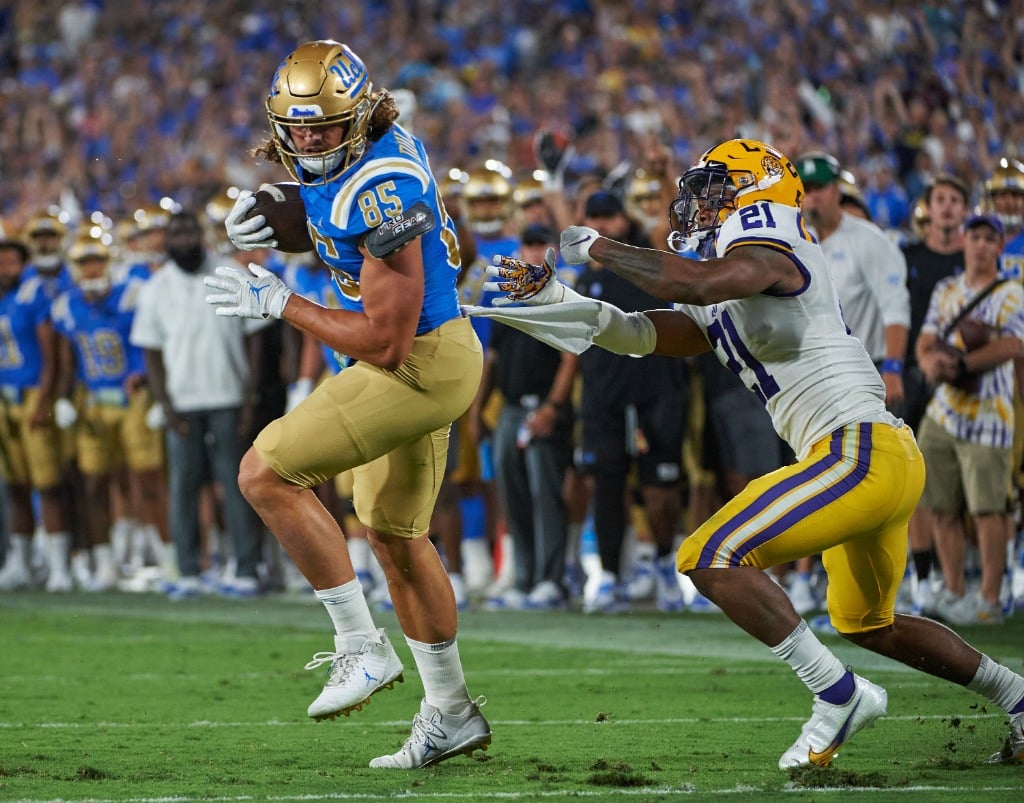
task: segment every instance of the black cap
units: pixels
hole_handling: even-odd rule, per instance
[[[553,229],[545,225],[538,223],[532,223],[523,228],[520,234],[520,239],[522,243],[527,245],[554,244],[558,242],[558,236]]]
[[[599,190],[588,197],[585,204],[585,217],[603,218],[612,217],[618,214],[624,213],[624,207],[622,202],[619,197],[610,192],[603,190]]]

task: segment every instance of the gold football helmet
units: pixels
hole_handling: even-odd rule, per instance
[[[52,272],[61,266],[68,233],[67,218],[65,214],[53,211],[43,211],[31,218],[25,226],[22,233],[31,251],[33,264],[39,269]]]
[[[180,210],[180,204],[168,197],[162,197],[159,202],[147,203],[137,208],[132,212],[129,220],[119,224],[119,241],[125,258],[132,262],[144,262],[151,265],[161,264],[166,258],[166,229],[172,214]]]
[[[375,106],[372,84],[364,63],[347,45],[331,40],[321,40],[302,44],[283,60],[274,75],[266,106],[274,144],[286,168],[297,181],[308,185],[330,183],[363,155],[368,143],[368,131]],[[343,125],[345,130],[341,143],[335,147],[314,155],[298,153],[288,129],[293,126],[316,127]]]
[[[158,229],[165,229],[171,216],[172,208],[159,203],[149,203],[135,210],[132,216],[140,233]]]
[[[837,180],[840,193],[840,203],[845,209],[849,204],[859,209],[862,217],[867,220],[871,220],[870,210],[867,204],[866,199],[858,184],[855,176],[851,171],[842,169]]]
[[[219,254],[226,256],[236,253],[236,249],[228,238],[224,224],[227,217],[233,208],[240,193],[239,187],[230,186],[217,193],[206,202],[200,220],[203,229],[209,243]]]
[[[462,197],[465,187],[469,179],[469,174],[457,167],[452,167],[442,176],[438,179],[438,188],[443,198],[447,200],[453,198],[457,199]]]
[[[664,223],[664,208],[662,200],[662,179],[639,167],[630,177],[626,190],[624,200],[627,213],[635,219],[641,222],[649,232],[660,223]]]
[[[669,210],[673,231],[669,239],[670,247],[680,251],[680,238],[694,241],[687,244],[704,255],[711,253],[707,242],[713,243],[713,236],[729,216],[738,209],[763,201],[778,203],[799,208],[804,195],[803,184],[793,163],[779,151],[768,145],[751,139],[733,139],[712,147],[679,179],[679,194]]]
[[[68,258],[71,264],[72,278],[85,293],[101,295],[110,289],[112,283],[111,274],[112,251],[109,242],[111,238],[109,233],[104,232],[96,236],[97,232],[87,231],[78,236],[68,250]]]
[[[521,209],[535,203],[545,201],[545,185],[546,171],[536,170],[529,175],[519,180],[513,190],[513,200],[516,206]]]
[[[29,239],[51,236],[61,239],[67,235],[68,229],[65,222],[59,214],[47,211],[36,215],[28,221],[23,230],[24,236]]]
[[[1024,163],[1015,158],[1004,156],[999,161],[991,176],[983,183],[982,201],[981,205],[982,211],[996,213],[1006,230],[1018,230],[1024,223]]]
[[[488,160],[482,168],[470,172],[463,191],[463,203],[470,228],[480,236],[491,237],[500,234],[513,212],[512,200],[513,188],[510,169],[502,163],[494,160]]]
[[[911,215],[911,227],[913,234],[920,240],[924,240],[926,233],[926,229],[930,221],[930,214],[926,199],[923,194],[915,203]]]

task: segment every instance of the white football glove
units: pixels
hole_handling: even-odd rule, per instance
[[[73,403],[68,398],[59,398],[55,401],[54,408],[54,418],[57,427],[62,430],[67,429],[74,425],[78,418],[78,413]]]
[[[256,263],[249,263],[248,269],[232,266],[220,266],[216,268],[216,276],[204,276],[204,285],[224,292],[206,296],[206,302],[215,306],[217,315],[250,318],[281,318],[285,305],[293,293],[278,276]]]
[[[167,422],[166,414],[162,404],[158,402],[154,402],[147,411],[145,418],[145,422],[148,429],[153,430],[165,429]]]
[[[256,205],[256,199],[253,192],[245,190],[240,192],[232,209],[225,219],[225,227],[228,237],[234,246],[240,250],[251,250],[259,248],[275,248],[278,244],[273,229],[266,225],[266,219],[264,215],[257,215],[248,219],[244,217]]]
[[[569,226],[561,233],[559,246],[562,257],[567,264],[582,264],[591,260],[590,253],[590,247],[600,236],[598,232],[592,228],[581,226]]]
[[[314,386],[313,379],[306,377],[298,379],[287,388],[285,413],[290,412],[309,396]]]
[[[543,305],[557,303],[565,300],[566,287],[557,281],[555,270],[555,250],[548,247],[542,265],[532,265],[522,260],[504,256],[494,256],[494,264],[486,267],[486,274],[498,280],[487,282],[482,286],[485,291],[500,292],[506,295],[492,300],[492,306],[503,306],[519,303],[531,305]]]

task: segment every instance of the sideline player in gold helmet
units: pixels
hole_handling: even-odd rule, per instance
[[[85,577],[90,590],[107,590],[118,581],[117,556],[111,544],[112,518],[111,495],[118,479],[125,479],[120,513],[153,532],[153,543],[164,566],[171,562],[166,534],[166,509],[163,432],[146,426],[146,414],[153,402],[146,384],[141,350],[128,342],[134,313],[134,298],[130,285],[112,282],[111,250],[104,236],[97,238],[86,232],[75,240],[68,252],[75,287],[61,294],[53,304],[54,329],[58,335],[61,372],[58,378],[57,425],[73,437],[84,490],[81,513],[84,537],[94,562],[90,576],[86,551],[73,556],[72,565],[76,578]]]
[[[1008,245],[1024,226],[1024,163],[1014,157],[1002,156],[992,174],[984,181],[982,196],[982,212],[993,212],[998,216],[1004,228]]]

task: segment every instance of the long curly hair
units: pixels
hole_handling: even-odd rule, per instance
[[[373,92],[369,97],[374,105],[367,130],[367,143],[377,142],[392,126],[399,115],[399,110],[390,92],[383,88]],[[281,155],[272,136],[268,136],[260,145],[252,149],[251,155],[270,163],[283,163]]]

